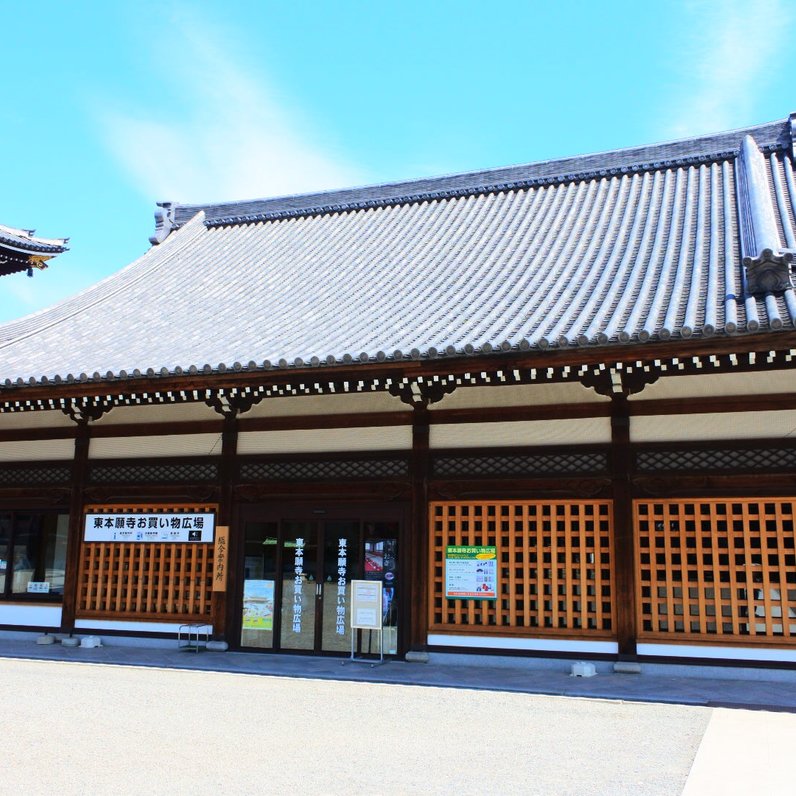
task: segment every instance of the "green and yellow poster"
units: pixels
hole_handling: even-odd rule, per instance
[[[495,546],[447,546],[445,562],[445,595],[447,599],[468,599],[491,600],[497,599],[497,551]]]

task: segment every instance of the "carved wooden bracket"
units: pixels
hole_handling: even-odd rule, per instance
[[[431,404],[436,403],[456,389],[455,381],[422,381],[418,380],[393,384],[388,389],[389,393],[397,397],[404,403],[414,408],[425,408]]]
[[[262,396],[256,396],[252,395],[231,397],[223,393],[213,395],[213,396],[204,402],[218,413],[225,417],[235,417],[248,411],[256,404],[262,400]]]
[[[61,410],[76,423],[86,423],[99,420],[102,416],[110,412],[113,407],[111,402],[99,400],[94,400],[90,402],[76,401]]]
[[[600,395],[611,397],[617,395],[627,396],[639,393],[647,386],[658,380],[660,374],[636,369],[629,373],[625,370],[617,370],[613,368],[607,368],[596,373],[588,372],[581,377],[580,381],[586,388],[592,388]]]

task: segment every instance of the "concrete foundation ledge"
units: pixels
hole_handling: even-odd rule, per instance
[[[641,668],[641,664],[637,662],[627,661],[617,661],[613,666],[614,673],[621,674],[640,674],[642,670]]]
[[[429,653],[424,651],[408,651],[405,656],[405,661],[412,663],[428,663],[430,659]]]

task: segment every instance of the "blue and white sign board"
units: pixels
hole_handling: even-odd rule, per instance
[[[141,513],[87,514],[85,518],[84,542],[128,542],[207,543],[214,542],[215,514],[211,513]]]

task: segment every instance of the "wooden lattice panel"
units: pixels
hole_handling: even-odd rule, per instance
[[[792,643],[796,636],[796,557],[794,529],[795,499],[761,499],[636,501],[634,511],[637,549],[636,562],[637,601],[639,638],[664,639],[715,640],[719,637],[747,642]]]
[[[213,545],[206,543],[118,543],[82,542],[77,609],[77,617],[141,619],[206,620],[210,618],[213,568]],[[213,506],[187,507],[139,506],[130,507],[86,507],[86,513],[109,512],[129,513],[153,511],[180,512],[206,512],[215,510]]]
[[[611,554],[613,537],[611,501],[497,501],[435,502],[430,505],[430,629],[434,631],[493,632],[533,635],[566,635],[572,637],[611,638],[614,626],[612,598],[613,568]],[[493,601],[475,600],[449,600],[445,598],[445,552],[449,545],[496,546],[498,559],[498,599]]]

